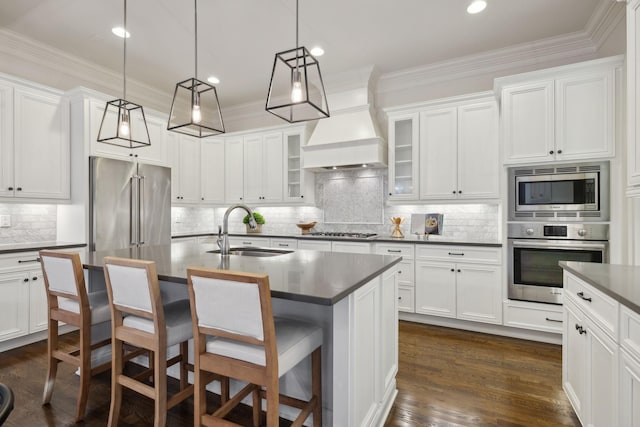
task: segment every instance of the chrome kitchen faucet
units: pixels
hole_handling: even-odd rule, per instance
[[[239,208],[244,209],[248,213],[249,217],[249,224],[250,229],[254,229],[258,226],[253,216],[252,210],[247,206],[243,204],[238,204],[228,208],[224,215],[222,228],[219,227],[219,231],[218,235],[217,244],[219,247],[221,255],[229,255],[230,251],[230,246],[228,236],[228,218],[230,214],[234,209]]]

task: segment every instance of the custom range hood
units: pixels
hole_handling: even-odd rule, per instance
[[[382,137],[375,119],[373,105],[369,102],[372,98],[368,86],[366,87],[328,95],[331,117],[319,120],[307,144],[303,148],[303,169],[315,171],[324,171],[368,167],[386,167],[388,151],[386,141]]]

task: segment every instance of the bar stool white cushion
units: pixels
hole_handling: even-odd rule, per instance
[[[275,332],[277,344],[279,376],[283,375],[311,353],[318,347],[322,345],[323,335],[322,328],[303,321],[274,317]],[[262,347],[216,337],[208,337],[206,347],[207,352],[245,361],[262,366],[266,366],[265,353]]]
[[[192,321],[190,309],[190,304],[189,300],[178,300],[163,306],[167,332],[167,346],[171,346],[188,340],[193,337]],[[123,318],[123,325],[129,327],[141,330],[150,333],[154,333],[154,325],[152,320],[133,315],[129,315]]]
[[[111,315],[108,298],[108,295],[106,291],[99,291],[87,294],[91,311],[91,324],[93,325],[111,320]],[[80,313],[79,303],[77,301],[60,297],[58,299],[58,304],[59,308],[68,311],[75,313]]]

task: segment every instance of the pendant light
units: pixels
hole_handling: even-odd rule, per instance
[[[198,61],[197,0],[194,0],[195,30],[195,66],[194,77],[177,83],[171,107],[167,129],[173,131],[201,138],[220,134],[225,132],[224,125],[216,89],[215,87],[198,79]]]
[[[291,123],[325,118],[330,116],[323,83],[318,61],[304,46],[299,46],[298,13],[298,0],[296,0],[296,48],[277,53],[276,52],[265,110]]]
[[[137,148],[151,146],[146,120],[142,106],[126,100],[127,96],[126,89],[126,47],[127,39],[126,35],[127,27],[127,0],[124,0],[124,23],[125,37],[123,37],[124,42],[123,67],[123,98],[107,102],[105,108],[100,127],[97,141],[128,148]]]

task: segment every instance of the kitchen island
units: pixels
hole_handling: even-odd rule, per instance
[[[324,331],[323,356],[323,424],[327,426],[377,426],[383,424],[397,394],[395,378],[398,358],[397,273],[396,265],[402,258],[393,256],[319,252],[306,250],[286,251],[275,256],[261,257],[232,255],[224,256],[210,252],[218,248],[211,244],[176,243],[165,245],[81,253],[84,267],[89,270],[92,288],[103,285],[102,263],[105,255],[155,261],[163,293],[171,298],[186,297],[186,267],[195,266],[256,273],[269,275],[272,294],[274,315],[306,320],[322,326]],[[306,397],[310,389],[310,362],[306,359],[281,379],[281,392],[294,396]],[[292,419],[294,414],[282,408],[281,416]]]

